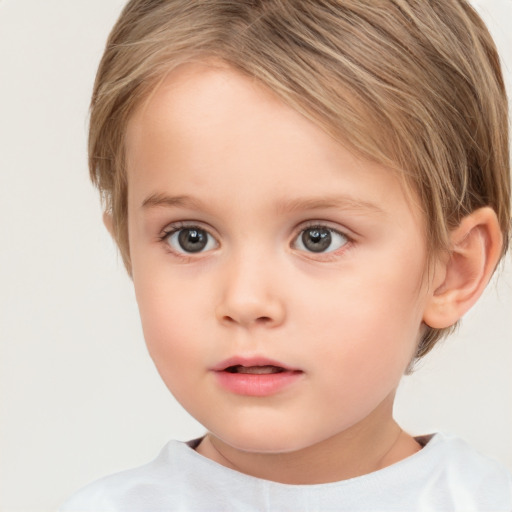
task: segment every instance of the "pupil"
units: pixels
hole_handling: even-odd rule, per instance
[[[198,252],[202,250],[207,244],[207,237],[206,233],[202,230],[194,229],[184,229],[180,231],[178,236],[178,240],[181,247],[184,251],[191,252]]]
[[[309,250],[313,252],[322,252],[326,250],[331,244],[331,235],[330,231],[326,229],[317,228],[313,228],[303,232],[302,237],[302,241],[305,247]]]

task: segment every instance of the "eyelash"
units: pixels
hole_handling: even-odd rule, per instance
[[[165,247],[169,252],[185,261],[194,261],[204,252],[192,253],[178,251],[172,248],[168,242],[169,238],[173,235],[185,229],[195,229],[206,232],[211,237],[215,240],[216,239],[207,228],[201,226],[200,223],[188,222],[178,222],[166,227],[159,236],[159,241],[163,243]]]
[[[295,233],[292,239],[292,245],[297,243],[304,232],[315,229],[325,230],[338,236],[343,237],[345,241],[342,246],[336,249],[323,252],[317,252],[297,249],[307,257],[326,262],[333,260],[342,253],[344,253],[353,246],[354,239],[347,232],[331,227],[326,222],[310,221],[303,224],[301,224]]]
[[[296,229],[292,239],[291,246],[296,245],[303,233],[309,230],[317,229],[327,231],[345,239],[345,241],[341,247],[329,251],[319,252],[297,249],[302,253],[315,256],[315,259],[320,259],[328,261],[341,252],[345,252],[353,244],[353,238],[346,233],[319,221],[312,221],[301,225]],[[210,233],[209,229],[202,227],[200,223],[188,222],[177,222],[165,228],[159,236],[159,241],[163,243],[168,251],[174,255],[184,260],[191,261],[197,260],[205,252],[210,252],[201,250],[196,253],[176,250],[171,247],[168,241],[171,236],[185,229],[194,229],[205,232],[216,241],[217,247],[219,246],[217,239]]]

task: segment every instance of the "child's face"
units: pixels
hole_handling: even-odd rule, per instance
[[[189,65],[172,72],[130,121],[127,137],[127,160],[129,191],[129,233],[133,278],[147,345],[162,378],[180,403],[216,437],[238,449],[261,452],[291,451],[309,446],[352,428],[391,420],[392,397],[418,343],[423,314],[431,292],[424,279],[427,249],[421,215],[409,204],[396,177],[379,165],[358,159],[309,121],[252,80],[221,66]]]

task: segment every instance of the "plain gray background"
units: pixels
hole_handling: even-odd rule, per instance
[[[131,285],[114,247],[102,225],[99,200],[88,179],[85,151],[88,103],[95,71],[108,33],[125,1],[117,0],[0,0],[0,380],[1,398],[0,421],[0,511],[53,511],[70,493],[99,476],[142,463],[154,457],[170,437],[185,440],[201,435],[204,430],[175,403],[159,378],[145,349]],[[511,256],[478,305],[467,315],[459,332],[432,353],[414,376],[403,379],[395,412],[404,427],[414,434],[443,430],[462,436],[484,453],[501,461],[512,470],[512,345],[511,341],[512,269]],[[480,0],[475,2],[488,22],[503,53],[510,83],[512,0]]]

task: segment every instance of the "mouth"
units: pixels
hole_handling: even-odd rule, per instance
[[[216,376],[218,384],[225,390],[238,395],[243,395],[257,397],[263,397],[278,394],[301,380],[304,373],[302,370],[289,367],[279,362],[261,358],[245,358],[235,357],[221,363],[212,369]]]

